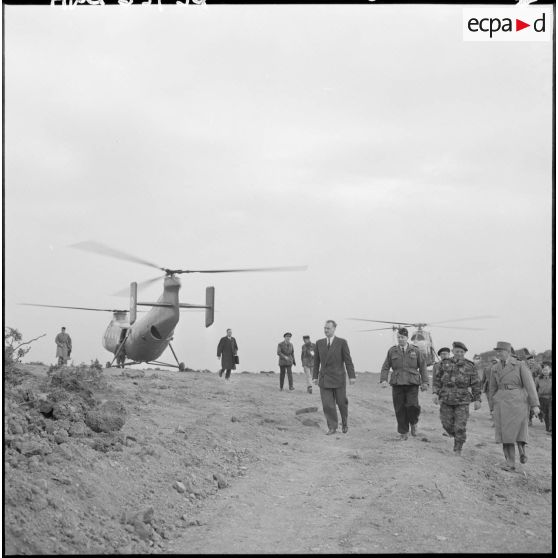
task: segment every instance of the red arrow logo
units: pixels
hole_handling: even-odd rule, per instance
[[[523,21],[516,18],[516,31],[519,31],[526,28],[530,26],[530,24],[523,22]]]

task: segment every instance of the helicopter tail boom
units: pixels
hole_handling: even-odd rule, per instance
[[[215,288],[212,286],[206,288],[206,301],[205,320],[205,324],[206,328],[212,325],[214,321],[214,310],[215,292]]]

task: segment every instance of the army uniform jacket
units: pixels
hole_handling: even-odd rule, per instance
[[[294,354],[294,347],[291,342],[283,341],[278,344],[277,353],[279,357],[279,366],[289,366],[296,365]]]
[[[478,373],[474,363],[468,359],[458,360],[451,358],[443,360],[434,371],[433,376],[433,386],[432,390],[433,394],[437,394],[441,402],[450,405],[468,405],[471,401],[481,401],[481,385]]]
[[[316,346],[314,343],[310,343],[309,345],[303,344],[301,354],[301,361],[302,365],[306,367],[313,368],[314,364],[314,357]]]
[[[382,367],[380,381],[387,381],[390,368],[392,369],[392,373],[390,381],[390,385],[419,385],[423,383],[429,384],[425,358],[416,345],[408,344],[406,352],[398,345],[392,346],[388,351],[386,359]]]

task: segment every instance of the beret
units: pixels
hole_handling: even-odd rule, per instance
[[[454,349],[457,348],[459,348],[465,351],[467,351],[468,350],[464,343],[463,343],[459,341],[455,341],[452,345]]]

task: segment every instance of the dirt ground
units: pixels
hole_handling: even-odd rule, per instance
[[[515,473],[504,471],[501,446],[495,443],[486,401],[478,412],[471,410],[466,443],[461,458],[453,455],[451,439],[443,436],[437,408],[431,401],[431,391],[420,394],[422,409],[418,437],[398,442],[390,388],[381,389],[378,374],[357,374],[357,383],[349,388],[349,433],[325,437],[326,428],[317,387],[307,395],[302,375],[295,374],[295,391],[278,391],[278,374],[234,374],[229,383],[212,372],[140,371],[112,369],[102,371],[109,384],[93,393],[98,404],[111,400],[123,404],[127,411],[126,422],[119,432],[72,431],[68,437],[38,429],[4,435],[4,552],[10,554],[139,553],[461,553],[550,553],[553,549],[552,518],[552,440],[538,419],[530,430],[529,461]],[[47,366],[25,365],[20,391],[43,390]],[[315,412],[294,413],[307,407],[318,407]]]

